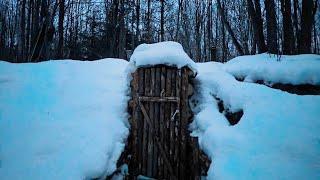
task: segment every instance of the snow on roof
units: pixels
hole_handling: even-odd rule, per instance
[[[183,47],[179,43],[171,41],[165,41],[167,42],[163,42],[151,44],[142,44],[137,47],[134,51],[130,59],[130,63],[131,63],[136,67],[140,67],[157,65],[161,64],[163,65],[174,66],[178,68],[181,68],[185,66],[189,67],[195,74],[197,72],[196,63],[187,55],[183,49]]]
[[[226,71],[239,78],[243,78],[247,82],[252,82],[258,80],[262,80],[269,84],[280,83],[297,85],[300,84],[305,84],[320,85],[320,55],[313,55],[311,54],[290,56],[286,55],[281,56],[280,61],[277,61],[277,57],[275,55],[267,54],[258,54],[260,55],[248,56],[240,56],[233,59],[226,63],[225,67]]]

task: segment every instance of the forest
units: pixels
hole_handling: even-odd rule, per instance
[[[224,62],[236,56],[262,53],[266,52],[279,55],[306,54],[311,53],[320,54],[320,48],[320,15],[319,0],[186,0],[0,0],[0,59],[12,62],[37,62],[52,59],[63,59],[94,60],[108,57],[128,59],[134,50],[139,44],[166,41],[175,41],[181,43],[189,56],[197,62],[217,61]]]
[[[114,180],[202,180],[309,179],[320,179],[320,0],[0,0],[0,180]]]

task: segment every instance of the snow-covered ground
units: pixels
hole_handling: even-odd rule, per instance
[[[258,80],[262,80],[266,83],[271,84],[278,83],[298,85],[301,84],[305,84],[320,85],[320,55],[305,54],[307,55],[286,55],[280,56],[280,58],[275,55],[267,54],[263,54],[252,56],[240,56],[233,59],[227,62],[225,67],[226,71],[238,78],[244,79],[244,81],[249,82],[253,82]]]
[[[31,64],[15,64],[0,62],[0,179],[90,179],[109,174],[116,169],[116,161],[124,147],[124,141],[128,134],[128,128],[126,109],[127,97],[127,73],[131,71],[130,63],[117,59],[106,59],[92,62],[62,60]],[[209,170],[208,179],[320,179],[320,96],[299,96],[250,82],[257,80],[264,80],[270,83],[319,84],[320,61],[319,56],[309,55],[285,57],[279,63],[268,54],[238,57],[225,64],[211,62],[194,64],[183,54],[174,63],[178,66],[188,65],[199,73],[195,80],[198,88],[194,98],[199,100],[198,106],[194,107],[195,115],[194,122],[191,126],[193,135],[199,136],[200,145],[213,161]],[[132,60],[136,66],[160,63],[170,64],[167,58],[175,58],[174,52],[169,50],[180,49],[180,45],[172,43],[152,46],[142,45]],[[226,118],[218,109],[217,102],[214,97],[221,99],[228,110],[234,112],[242,109],[244,113],[239,123],[231,127]],[[161,57],[154,62],[147,62],[147,56],[152,61],[152,54]],[[233,76],[246,78],[245,82],[238,82]],[[154,51],[167,45],[171,48],[164,51]],[[166,51],[169,56],[161,56]],[[149,48],[154,49],[150,53]]]
[[[52,61],[34,64],[12,64],[0,61],[0,180],[15,179],[29,179],[35,180],[52,179],[69,180],[94,178],[110,173],[115,170],[117,160],[124,147],[124,142],[128,133],[126,111],[127,98],[126,93],[126,76],[124,72],[128,63],[124,60],[114,59],[106,59],[90,62],[64,60]]]
[[[197,113],[193,125],[193,135],[199,136],[200,145],[213,160],[209,172],[208,179],[320,179],[320,96],[299,96],[257,84],[237,81],[229,72],[251,75],[253,74],[257,77],[272,78],[267,80],[273,80],[278,82],[305,83],[317,84],[319,79],[320,65],[319,56],[295,56],[295,62],[265,62],[270,59],[265,55],[258,55],[249,57],[239,57],[225,64],[211,62],[198,64],[199,73],[196,79],[199,90],[199,94],[195,98],[201,101],[195,109]],[[230,126],[228,121],[223,114],[219,112],[217,102],[214,97],[221,99],[224,103],[225,108],[235,112],[242,109],[244,113],[239,123],[234,126]],[[294,72],[299,74],[290,74],[289,71]]]

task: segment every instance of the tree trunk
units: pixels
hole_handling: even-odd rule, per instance
[[[247,0],[248,10],[248,12],[251,22],[255,40],[258,48],[258,53],[263,53],[267,51],[266,45],[265,44],[265,40],[263,32],[263,21],[261,15],[260,3],[259,0],[255,0],[255,8],[252,0]]]
[[[176,31],[175,40],[178,41],[178,37],[180,28],[180,17],[182,6],[183,0],[179,0],[178,9],[177,20]]]
[[[119,34],[118,49],[118,57],[122,59],[126,59],[125,45],[126,39],[125,22],[125,15],[124,0],[120,0],[121,4],[120,5],[119,22],[119,26],[120,30]]]
[[[312,29],[312,25],[314,18],[314,12],[316,8],[315,9],[313,8],[318,6],[314,6],[313,1],[314,0],[303,0],[302,3],[302,7],[301,24],[301,28],[299,42],[299,53],[303,54],[310,53],[311,53]]]
[[[201,24],[202,18],[200,12],[200,4],[199,0],[196,0],[196,4],[195,17],[195,35],[196,51],[196,60],[197,62],[201,62],[201,36],[202,32],[201,31]]]
[[[212,50],[211,52],[212,46],[212,38],[213,40],[212,35],[212,1],[210,0],[208,2],[208,7],[207,12],[208,16],[207,19],[208,17],[207,24],[207,32],[208,46],[204,48],[208,48],[208,58],[205,60],[209,61],[213,61],[212,52],[211,54]]]
[[[281,10],[283,18],[283,54],[293,54],[294,52],[294,36],[292,23],[291,16],[291,0],[281,0]]]
[[[222,20],[223,24],[230,35],[233,43],[235,46],[237,50],[240,55],[244,55],[243,49],[242,47],[236,38],[234,33],[231,28],[230,24],[228,22],[225,17],[224,10],[222,8],[220,0],[217,0],[217,8]]]
[[[31,30],[31,17],[32,11],[31,11],[33,7],[33,2],[34,1],[30,0],[28,4],[27,22],[26,37],[25,53],[25,58],[27,58],[29,56],[30,52],[31,40],[30,42]]]
[[[313,23],[314,37],[313,35],[314,39],[314,49],[313,53],[316,54],[317,54],[318,43],[317,40],[317,32],[315,19]]]
[[[267,49],[265,41],[265,37],[263,31],[264,27],[263,29],[263,21],[262,17],[261,12],[260,0],[255,0],[255,9],[257,20],[257,24],[259,39],[260,39],[259,41],[261,48],[261,53],[267,51]]]
[[[164,5],[165,1],[164,3],[165,0],[160,0],[161,5],[160,20],[160,40],[161,42],[164,41]]]
[[[139,44],[140,40],[140,26],[139,28],[140,24],[140,0],[136,0],[136,36]]]
[[[295,29],[294,33],[295,31],[294,48],[294,53],[298,53],[298,44],[299,40],[298,40],[300,36],[299,33],[300,35],[300,30],[298,24],[298,0],[293,0],[293,4],[294,6],[293,11],[294,9],[293,16],[293,24]]]
[[[7,23],[4,15],[5,13],[0,11],[0,23],[1,21],[0,26],[1,24],[0,29],[0,59],[3,59],[7,58],[6,55],[6,28],[7,30],[6,26],[6,22]]]
[[[152,38],[151,32],[151,28],[150,30],[151,26],[151,0],[148,0],[147,4],[148,8],[147,13],[147,42],[150,43],[151,43],[151,36]]]
[[[274,54],[278,54],[277,37],[277,27],[276,16],[275,5],[274,0],[264,0],[266,11],[267,30],[267,44],[268,52]]]
[[[25,20],[26,0],[22,0],[21,2],[20,0],[20,23],[19,40],[18,55],[17,60],[21,60],[19,61],[22,62],[25,60]]]
[[[59,37],[58,39],[57,56],[55,57],[59,58],[63,58],[63,50],[64,34],[64,25],[63,27],[64,21],[65,11],[64,7],[65,9],[65,0],[60,0],[59,3],[59,13],[58,30]]]

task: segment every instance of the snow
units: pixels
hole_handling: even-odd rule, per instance
[[[128,98],[128,69],[159,64],[173,65],[179,68],[186,66],[199,73],[195,80],[197,93],[192,97],[200,102],[193,109],[195,113],[194,121],[190,126],[193,136],[198,136],[201,147],[213,161],[208,172],[208,179],[320,179],[320,96],[299,96],[250,82],[257,80],[263,80],[269,83],[314,84],[319,86],[320,80],[319,56],[315,55],[283,56],[280,62],[268,54],[238,57],[225,64],[212,62],[195,64],[184,52],[180,44],[172,42],[163,42],[149,45],[143,44],[136,49],[129,62],[117,59],[107,59],[91,62],[64,60],[30,64],[15,64],[0,62],[0,179],[91,179],[108,175],[116,170],[116,162],[124,146],[129,127],[126,110]],[[221,99],[224,103],[225,108],[232,112],[243,110],[244,114],[239,123],[231,127],[223,114],[218,111],[217,101],[214,97]],[[125,164],[114,178],[121,178],[129,171]],[[237,81],[233,76],[246,78],[244,82]]]
[[[138,67],[151,66],[160,64],[172,66],[179,68],[186,66],[188,67],[196,74],[197,70],[196,63],[187,55],[183,49],[183,47],[179,43],[171,41],[165,41],[167,42],[163,42],[151,44],[142,44],[137,47],[134,51],[130,59],[130,63],[133,67],[137,68]]]
[[[128,63],[124,60],[114,59],[105,59],[100,61],[89,62],[65,60],[54,61],[32,64],[15,64],[0,62],[0,179],[31,179],[35,180],[50,179],[87,179],[100,177],[112,173],[116,168],[116,162],[124,146],[124,142],[128,134],[126,107],[128,97],[126,96],[127,84],[124,72]]]
[[[213,161],[208,172],[208,179],[320,179],[320,96],[299,96],[257,84],[237,81],[232,74],[251,75],[255,73],[273,82],[308,83],[318,84],[320,68],[317,61],[318,57],[309,55],[290,57],[293,62],[289,62],[289,58],[280,62],[276,62],[271,59],[269,63],[276,66],[273,70],[262,58],[268,55],[236,58],[229,63],[224,64],[211,62],[198,64],[199,73],[196,80],[198,94],[194,98],[199,100],[199,104],[193,108],[196,113],[193,124],[189,127],[193,130],[192,135],[199,137],[199,142],[201,147]],[[228,121],[223,114],[219,112],[216,100],[214,96],[222,100],[226,108],[233,112],[243,109],[244,115],[236,126],[230,126]],[[285,75],[295,71],[299,71],[285,79],[279,79],[278,75]],[[313,71],[308,74],[304,68]],[[297,74],[309,76],[301,77]]]
[[[226,71],[239,78],[243,78],[247,82],[253,82],[258,80],[262,80],[266,82],[271,84],[278,83],[298,85],[299,84],[305,84],[320,85],[320,55],[313,55],[311,54],[290,56],[286,55],[281,56],[280,61],[277,61],[277,56],[270,54],[259,54],[261,55],[247,56],[240,56],[226,63],[225,67]]]

